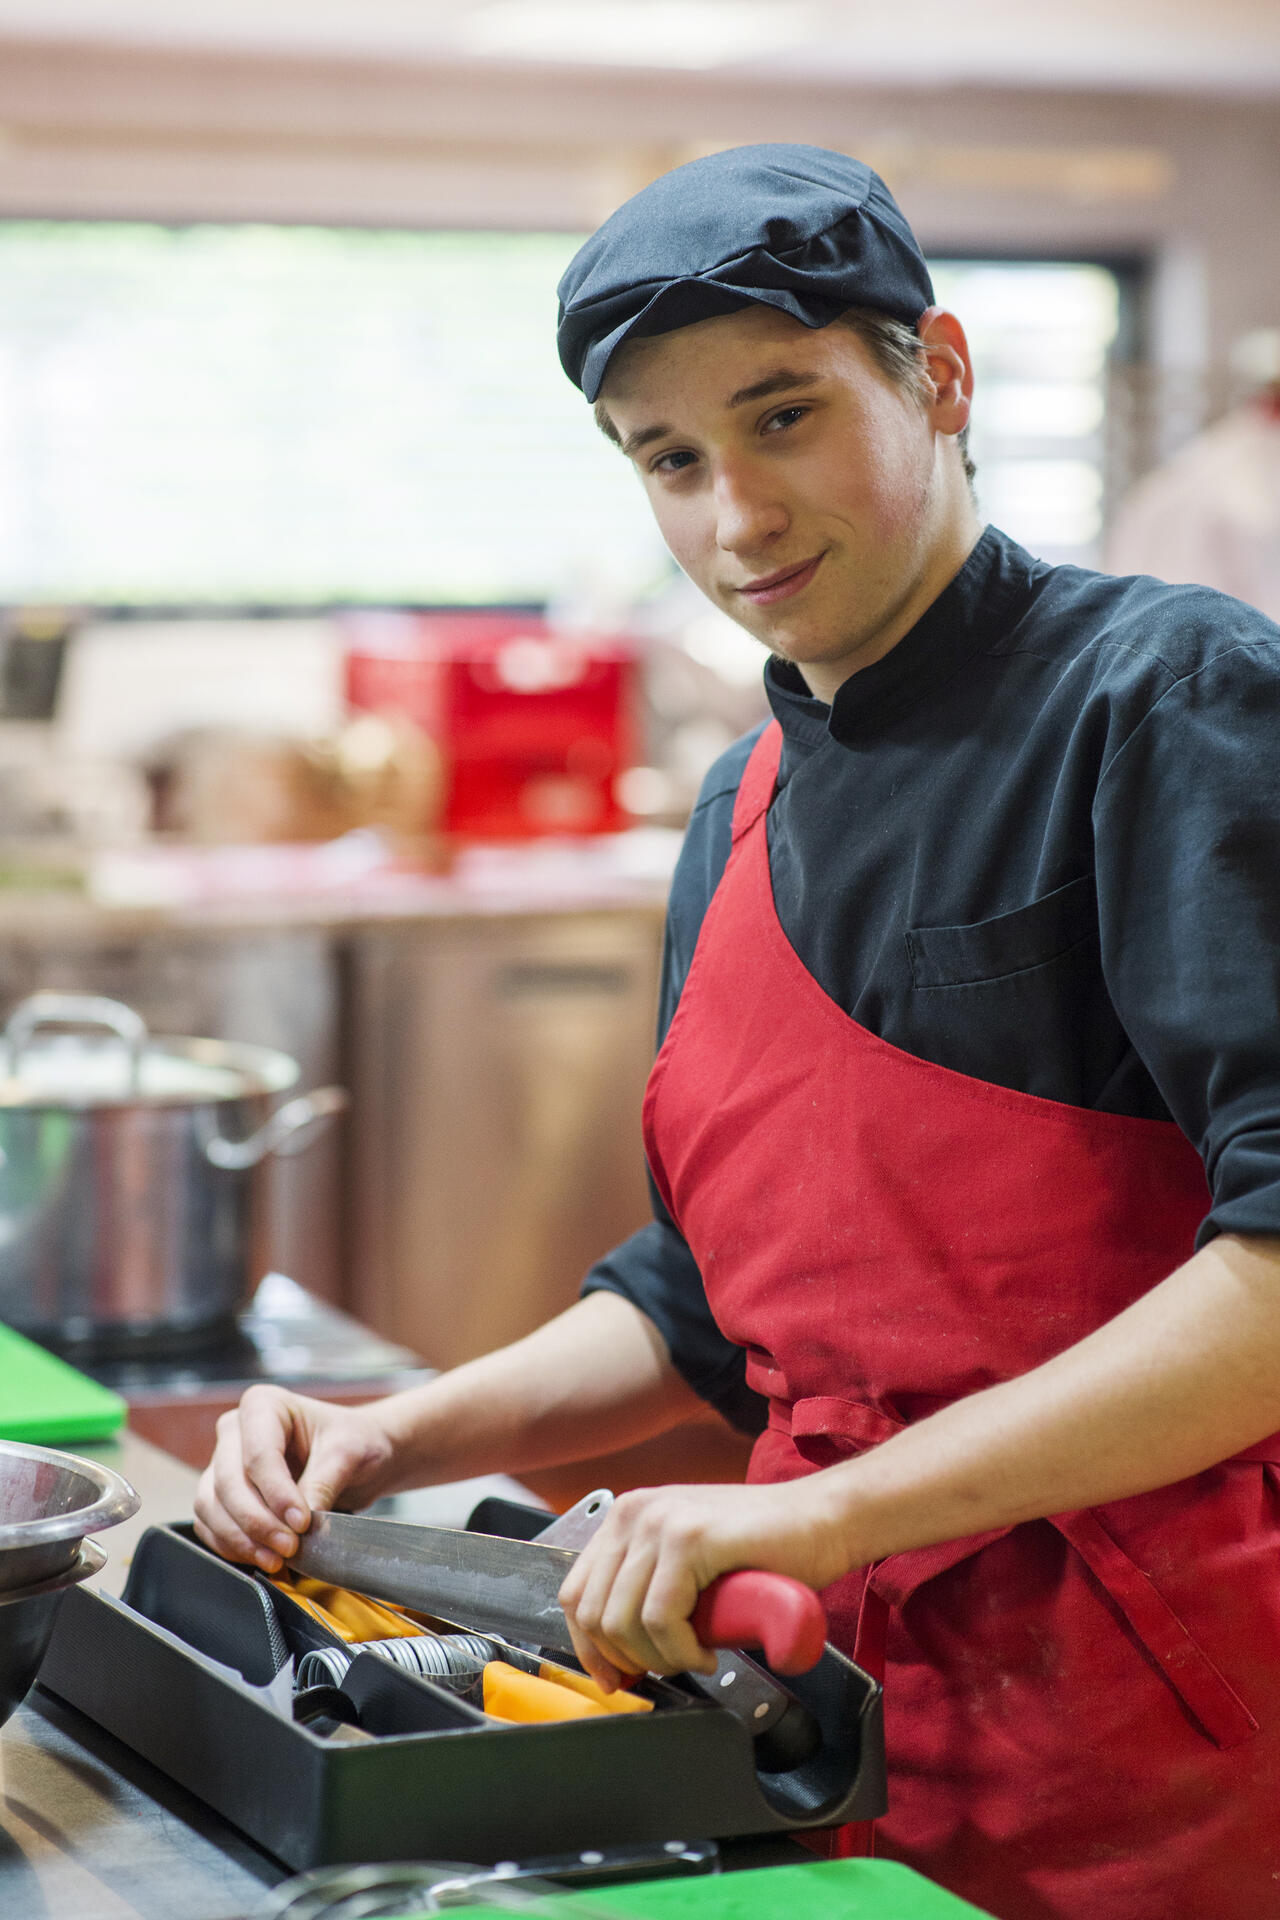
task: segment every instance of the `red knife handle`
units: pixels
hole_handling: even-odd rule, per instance
[[[763,1649],[768,1664],[779,1673],[792,1674],[808,1671],[820,1661],[826,1640],[827,1620],[823,1604],[814,1590],[787,1576],[744,1569],[719,1576],[701,1593],[690,1620],[700,1642],[710,1648],[755,1647]]]

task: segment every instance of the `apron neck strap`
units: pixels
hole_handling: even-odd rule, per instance
[[[732,827],[732,840],[735,845],[768,810],[774,795],[783,742],[782,729],[774,719],[765,726],[751,753],[736,795]]]

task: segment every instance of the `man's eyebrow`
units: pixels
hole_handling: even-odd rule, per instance
[[[674,433],[675,429],[665,424],[657,424],[634,431],[619,442],[622,453],[629,458],[644,447],[658,440],[669,437]]]
[[[817,384],[822,376],[816,372],[802,371],[784,367],[776,370],[749,386],[738,390],[731,397],[727,405],[733,408],[781,393]]]
[[[726,403],[729,408],[734,408],[779,394],[820,384],[822,374],[780,367],[754,383],[735,392]],[[666,424],[656,424],[635,430],[621,441],[621,450],[629,459],[649,444],[674,435],[677,430]]]

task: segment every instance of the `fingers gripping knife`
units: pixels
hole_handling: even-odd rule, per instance
[[[591,1494],[531,1541],[338,1513],[316,1513],[291,1564],[302,1573],[454,1621],[472,1631],[489,1632],[563,1654],[575,1651],[557,1595],[581,1548],[607,1516],[612,1494]],[[805,1672],[822,1657],[826,1616],[816,1593],[797,1582],[775,1574],[744,1571],[723,1575],[702,1593],[691,1619],[700,1641],[711,1648],[761,1646],[771,1666],[784,1673]],[[688,1676],[710,1697],[742,1718],[757,1738],[761,1763],[777,1768],[796,1765],[813,1751],[819,1732],[809,1713],[763,1669],[738,1651],[720,1657],[715,1674]]]
[[[693,1685],[748,1724],[755,1740],[758,1764],[779,1772],[809,1759],[822,1742],[815,1716],[741,1650],[744,1645],[761,1644],[775,1667],[785,1673],[805,1672],[822,1657],[826,1628],[825,1611],[813,1590],[781,1576],[747,1571],[721,1578],[702,1593],[691,1617],[697,1638],[709,1648],[720,1649],[713,1675],[689,1674]],[[535,1536],[540,1542],[578,1549],[586,1545],[605,1520],[615,1500],[611,1490],[599,1489],[587,1495]]]

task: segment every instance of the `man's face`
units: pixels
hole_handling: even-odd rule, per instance
[[[860,336],[839,323],[816,331],[769,307],[756,306],[624,346],[611,363],[601,399],[645,487],[665,541],[678,563],[708,598],[772,650],[796,663],[818,697],[830,699],[843,678],[889,651],[957,570],[976,537],[976,522],[945,434],[957,432],[967,416],[967,396],[960,396],[963,418],[894,384],[878,367]]]

